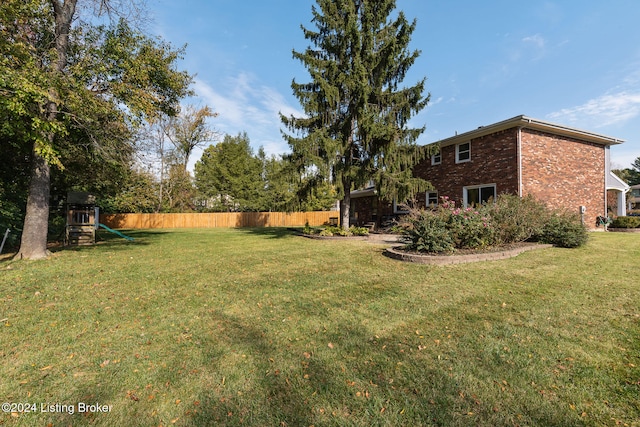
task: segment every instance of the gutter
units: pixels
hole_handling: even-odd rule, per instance
[[[619,144],[625,141],[621,139],[607,136],[544,121],[522,115],[506,120],[485,126],[481,126],[474,130],[466,132],[434,142],[433,144],[438,143],[442,147],[464,142],[504,130],[510,129],[516,127],[520,129],[531,129],[558,135],[570,137],[589,142],[605,146]]]

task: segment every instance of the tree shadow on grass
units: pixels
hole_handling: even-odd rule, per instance
[[[202,390],[199,398],[200,404],[189,425],[280,425],[293,426],[324,425],[389,425],[401,419],[411,425],[448,425],[446,414],[458,406],[458,386],[445,369],[421,366],[399,347],[396,341],[375,338],[364,326],[343,323],[332,332],[312,340],[282,348],[276,347],[269,335],[258,326],[231,315],[217,311],[213,315],[224,331],[216,340],[205,345],[215,347],[220,340],[249,355],[249,359],[242,359],[242,363],[253,363],[246,367],[247,377],[242,383],[250,383],[251,395],[236,397],[237,389],[232,389],[226,397],[223,390]],[[410,366],[414,371],[410,381],[393,381],[399,366]]]
[[[281,227],[252,227],[248,228],[236,228],[237,231],[245,234],[249,234],[265,238],[274,239],[288,238],[295,235],[295,229],[291,228]]]
[[[167,231],[153,230],[122,230],[121,233],[134,239],[128,240],[122,237],[104,230],[100,230],[96,235],[96,244],[84,245],[65,245],[58,243],[48,248],[53,253],[65,251],[66,252],[83,252],[107,247],[114,250],[125,250],[133,246],[144,246],[153,244],[153,241],[163,235],[168,233]]]
[[[255,395],[245,399],[223,396],[224,390],[202,390],[199,398],[200,404],[189,425],[197,426],[214,425],[238,425],[243,424],[252,425],[249,420],[258,418],[264,420],[268,418],[272,421],[271,425],[309,426],[313,424],[313,417],[308,407],[305,406],[305,396],[301,395],[300,389],[293,387],[288,375],[280,373],[274,361],[280,351],[273,344],[261,329],[238,318],[218,311],[214,313],[215,321],[222,326],[222,337],[216,337],[217,341],[221,338],[235,348],[239,348],[251,357],[255,364],[247,370],[247,378],[243,382],[254,381],[252,387]],[[217,342],[210,342],[205,344],[206,347],[216,347]],[[215,363],[215,356],[206,358],[211,363]],[[224,376],[224,372],[219,373]]]
[[[424,357],[418,348],[422,341],[412,333],[413,325],[401,325],[402,331],[390,331],[387,337],[374,336],[364,325],[342,322],[316,337],[286,342],[261,327],[259,322],[250,321],[218,310],[211,314],[221,327],[220,334],[205,340],[204,348],[215,348],[205,363],[215,364],[219,359],[220,341],[237,351],[245,378],[237,378],[225,388],[202,389],[198,397],[200,405],[187,424],[193,426],[216,425],[284,425],[288,426],[329,425],[518,425],[516,414],[523,414],[523,424],[557,426],[582,426],[582,421],[572,412],[550,410],[549,403],[541,399],[521,400],[517,392],[506,396],[505,408],[493,406],[500,393],[489,386],[486,396],[470,396],[467,390],[475,380],[455,373],[456,361],[447,356],[447,349],[442,349],[443,358]],[[217,372],[220,377],[237,374],[225,373],[222,366]]]

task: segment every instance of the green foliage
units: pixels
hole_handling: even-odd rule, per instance
[[[252,150],[247,133],[234,137],[226,135],[221,142],[204,150],[202,157],[195,165],[195,183],[200,195],[210,211],[314,211],[329,210],[335,205],[336,195],[334,187],[328,182],[313,186],[312,190],[304,194],[299,189],[306,184],[284,158],[274,156],[267,158],[261,147],[256,155]]]
[[[640,217],[632,216],[620,216],[613,220],[610,227],[615,228],[636,228],[640,227]]]
[[[422,210],[412,209],[402,222],[402,234],[406,249],[425,252],[450,252],[460,249],[477,249],[520,242],[530,240],[535,240],[563,247],[578,247],[586,243],[588,236],[586,228],[581,222],[578,216],[562,212],[550,212],[543,203],[530,196],[522,198],[511,195],[499,195],[494,203],[489,203],[476,208],[461,208],[444,196],[439,204],[434,210]]]
[[[339,236],[345,237],[350,236],[365,236],[369,234],[369,230],[364,227],[351,226],[347,231],[341,227],[337,226],[326,226],[319,229],[316,229],[309,226],[308,221],[303,229],[303,233],[309,235],[317,235],[326,237]]]
[[[217,211],[260,211],[265,209],[263,199],[265,187],[263,175],[263,165],[261,159],[254,155],[247,133],[243,133],[236,136],[225,135],[223,141],[215,145],[211,145],[205,149],[201,158],[195,165],[195,183],[200,194],[207,198],[208,208]]]
[[[420,211],[413,211],[404,219],[402,227],[402,237],[405,242],[405,248],[409,250],[431,253],[442,252],[454,252],[455,246],[452,234],[447,226],[447,220],[443,215],[432,211],[422,210]]]
[[[310,235],[314,234],[314,230],[315,231],[312,227],[311,228],[308,221],[306,221],[303,230],[303,234]]]
[[[580,217],[578,215],[566,212],[554,212],[549,218],[545,224],[539,239],[542,242],[565,248],[574,248],[584,245],[588,240],[588,233],[585,225],[581,223]]]
[[[506,244],[525,241],[540,235],[549,215],[546,205],[530,195],[523,197],[512,195],[503,194],[496,198],[495,202],[490,208],[489,213],[493,227],[495,231],[495,244]]]
[[[157,192],[157,185],[153,176],[147,172],[141,171],[133,171],[122,184],[120,191],[113,195],[102,199],[100,204],[101,208],[104,213],[151,213],[156,211],[158,201]]]
[[[404,199],[417,192],[428,189],[428,183],[413,176],[411,168],[427,154],[425,149],[416,145],[415,141],[425,128],[408,128],[409,119],[426,106],[430,96],[423,96],[425,79],[412,86],[400,87],[407,72],[419,55],[418,51],[411,52],[408,47],[416,22],[409,23],[402,12],[391,19],[396,0],[318,0],[318,8],[313,8],[315,30],[303,29],[305,38],[313,44],[302,52],[293,51],[294,58],[300,60],[310,73],[311,83],[292,82],[293,92],[304,108],[305,117],[281,116],[282,123],[294,134],[285,136],[293,152],[287,158],[303,178],[302,191],[309,191],[322,183],[332,181],[336,187],[338,198],[342,198],[341,210],[349,212],[348,196],[351,189],[363,187],[372,179],[382,197]],[[343,226],[348,228],[348,215]]]
[[[365,227],[350,226],[349,231],[350,235],[357,236],[365,236],[369,234],[369,230]]]
[[[328,236],[326,237],[335,236],[340,236],[345,237],[351,235],[350,231],[338,226],[328,226],[324,228],[319,232],[320,237],[321,236]]]
[[[33,179],[27,202],[12,204],[31,212],[25,225],[22,254],[28,257],[40,258],[46,254],[47,218],[49,209],[36,199],[36,195],[48,195],[53,181],[53,197],[59,197],[73,187],[90,188],[105,199],[115,194],[123,180],[123,169],[132,166],[133,138],[137,127],[142,120],[156,118],[160,113],[175,114],[181,98],[189,94],[190,75],[175,68],[184,51],[135,30],[125,20],[109,25],[91,25],[89,19],[78,19],[72,7],[76,1],[50,2],[39,0],[5,0],[0,8],[0,138],[11,141],[3,161],[9,163],[23,163],[25,151],[34,161],[31,165],[48,164],[57,168],[41,167],[38,181]],[[118,9],[123,6],[104,1],[106,7]],[[119,10],[112,16],[123,16],[127,11]],[[27,191],[20,191],[21,196],[27,198]],[[3,181],[0,188],[11,186]],[[94,179],[89,175],[96,170]]]

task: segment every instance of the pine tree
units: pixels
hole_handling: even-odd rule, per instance
[[[396,0],[317,0],[317,6],[312,7],[314,31],[302,26],[305,38],[313,44],[303,52],[293,51],[293,57],[301,61],[310,73],[311,83],[292,82],[292,90],[304,109],[305,117],[281,117],[282,123],[294,134],[284,134],[293,152],[288,156],[310,184],[308,191],[315,185],[331,180],[337,188],[340,199],[341,223],[344,228],[349,228],[350,206],[350,191],[373,181],[380,196],[388,200],[395,198],[403,200],[429,188],[429,182],[413,177],[412,167],[428,154],[426,148],[417,146],[415,142],[425,128],[408,128],[408,120],[427,105],[429,94],[424,96],[425,78],[410,87],[400,87],[407,72],[419,55],[419,51],[410,52],[408,46],[417,21],[409,23],[402,12],[392,17]]]

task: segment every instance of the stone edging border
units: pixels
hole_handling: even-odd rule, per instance
[[[532,244],[525,246],[493,252],[488,252],[464,255],[422,255],[400,251],[395,248],[388,248],[382,253],[386,256],[397,260],[422,264],[437,265],[446,265],[505,259],[514,257],[523,252],[538,249],[549,248],[553,246],[549,244]]]

